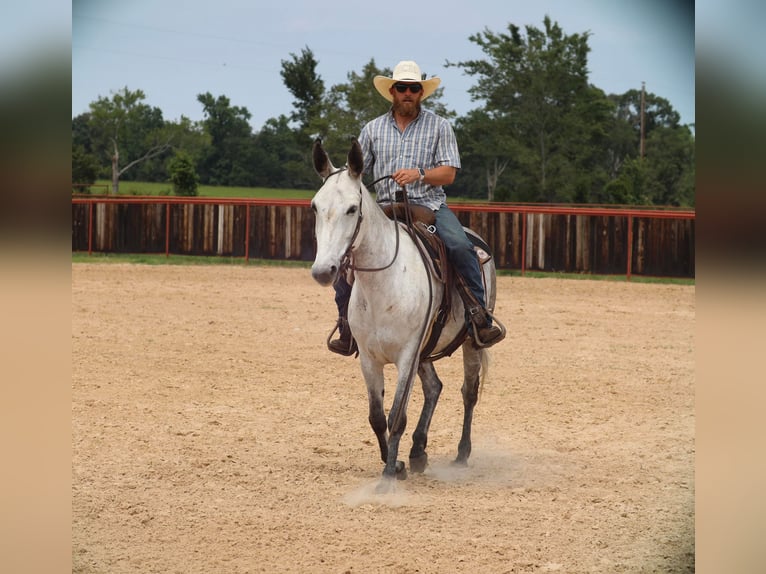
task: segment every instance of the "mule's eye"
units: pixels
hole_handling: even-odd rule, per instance
[[[356,205],[349,207],[349,208],[346,213],[348,215],[352,215],[356,213],[357,211],[357,206]]]
[[[311,208],[312,212],[316,213],[317,209],[315,204],[312,200],[311,204]]]

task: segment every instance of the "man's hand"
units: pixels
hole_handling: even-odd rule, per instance
[[[453,183],[457,172],[457,168],[445,165],[441,165],[427,170],[424,182],[434,186],[447,185]],[[416,182],[420,179],[419,169],[415,168],[410,168],[406,169],[401,169],[392,174],[392,178],[398,185],[403,186]]]
[[[420,175],[418,169],[401,169],[392,174],[392,179],[400,186],[404,186],[416,182],[420,179]]]

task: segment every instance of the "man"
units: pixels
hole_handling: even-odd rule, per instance
[[[446,196],[443,187],[452,183],[461,164],[456,139],[452,128],[447,120],[421,107],[421,102],[433,93],[441,82],[437,76],[426,80],[415,61],[401,61],[394,69],[392,77],[376,76],[373,81],[374,86],[383,97],[393,104],[389,112],[371,121],[362,129],[359,139],[364,156],[364,174],[372,174],[374,179],[392,175],[377,184],[377,202],[383,203],[393,202],[397,189],[407,189],[409,203],[425,206],[435,212],[437,232],[445,244],[448,257],[457,273],[464,278],[470,293],[462,293],[466,310],[466,317],[474,326],[473,336],[476,346],[488,347],[500,341],[505,333],[491,322],[491,316],[487,313],[481,271],[475,251],[460,222],[446,204]],[[351,288],[340,274],[335,286],[337,303],[339,311],[339,337],[328,344],[332,351],[348,356],[356,352],[356,344],[352,337],[346,318]]]

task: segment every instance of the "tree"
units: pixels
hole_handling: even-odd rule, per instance
[[[609,187],[608,195],[617,190],[631,189],[629,196],[636,203],[660,205],[694,206],[694,174],[695,142],[690,127],[680,124],[680,117],[667,100],[650,92],[644,93],[644,127],[645,153],[641,170],[637,170],[635,165],[629,166],[630,162],[640,158],[641,136],[641,91],[633,89],[623,94],[609,96],[615,107],[615,123],[608,145],[611,162],[611,172],[617,184]],[[642,177],[634,177],[639,171]],[[626,186],[626,180],[632,183]]]
[[[469,89],[473,98],[484,102],[483,111],[506,132],[505,137],[497,141],[501,148],[491,148],[491,154],[486,157],[485,165],[507,161],[514,166],[516,198],[527,201],[570,201],[577,196],[579,187],[590,185],[577,180],[578,167],[595,152],[583,148],[593,145],[593,135],[605,129],[601,124],[587,128],[585,117],[593,107],[595,94],[588,89],[587,76],[588,33],[565,35],[560,27],[545,16],[543,30],[527,25],[523,36],[519,27],[509,23],[507,33],[496,34],[488,29],[469,38],[483,50],[488,58],[447,64],[462,68],[466,74],[477,77],[477,83]],[[591,120],[603,121],[599,114],[592,114]],[[478,151],[483,146],[474,146]]]
[[[170,141],[161,139],[159,130],[164,124],[161,110],[142,103],[145,98],[144,92],[140,90],[132,91],[126,87],[112,94],[111,98],[99,97],[96,102],[90,104],[90,123],[94,136],[95,146],[102,155],[110,156],[112,188],[114,194],[119,193],[119,179],[128,170],[141,163],[163,154],[171,148]]]
[[[98,177],[99,166],[98,160],[94,155],[87,153],[82,145],[74,145],[72,151],[72,183],[92,185]],[[78,191],[89,193],[89,187],[79,188]]]
[[[694,206],[695,154],[694,140],[688,127],[675,125],[675,127],[658,127],[651,132],[646,143],[647,150],[645,159],[648,176],[646,194],[653,205]]]
[[[178,152],[170,161],[168,165],[168,170],[175,194],[182,196],[196,196],[199,179],[194,163],[189,154],[182,152]]]
[[[467,197],[483,197],[490,201],[510,199],[512,183],[506,173],[506,186],[501,185],[501,178],[511,163],[520,154],[510,151],[519,148],[508,129],[503,129],[502,120],[494,120],[485,110],[474,110],[456,121],[455,129],[457,138],[460,143],[461,162],[462,166],[455,184],[461,195]]]
[[[232,106],[228,97],[222,95],[215,98],[209,92],[197,95],[197,100],[202,104],[205,117],[202,123],[204,131],[210,137],[210,145],[206,150],[201,162],[201,178],[203,182],[215,185],[252,185],[253,177],[252,167],[253,145],[253,135],[249,120],[252,114],[244,107]]]
[[[331,87],[322,103],[321,114],[315,118],[309,128],[311,134],[322,138],[324,147],[332,157],[345,157],[352,139],[357,138],[365,123],[390,109],[390,104],[377,93],[372,84],[372,80],[375,75],[390,75],[390,71],[377,68],[372,58],[359,73],[352,71],[347,74],[347,83],[338,84]]]
[[[310,150],[306,145],[305,134],[292,129],[289,124],[289,118],[283,114],[278,117],[269,119],[255,136],[254,151],[255,149],[254,164],[257,168],[257,185],[268,187],[281,187],[299,189],[312,189],[316,187],[317,178],[309,158]]]
[[[297,122],[300,130],[306,130],[314,118],[318,115],[325,90],[323,81],[316,71],[317,62],[312,51],[306,46],[301,52],[300,56],[290,52],[291,60],[281,60],[282,69],[280,73],[285,85],[295,98],[293,103],[295,110],[291,115],[291,119]]]

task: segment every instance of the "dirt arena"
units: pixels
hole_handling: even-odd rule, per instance
[[[397,484],[397,493],[380,497],[371,492],[383,468],[367,416],[367,399],[357,360],[327,352],[324,339],[336,316],[331,289],[316,285],[307,269],[233,266],[155,266],[77,263],[72,265],[72,554],[74,573],[339,573],[694,572],[695,348],[695,287],[577,280],[500,277],[497,313],[508,328],[508,338],[492,349],[492,368],[475,414],[473,453],[467,470],[452,468],[462,421],[460,352],[436,364],[445,386],[431,426],[428,470]],[[406,459],[422,395],[415,386],[400,457]]]

